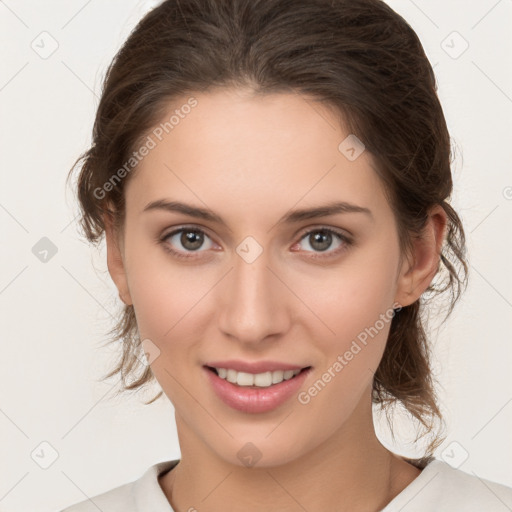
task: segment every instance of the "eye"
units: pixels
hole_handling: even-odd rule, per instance
[[[185,259],[192,259],[196,257],[195,253],[206,252],[199,249],[212,249],[214,245],[210,237],[200,228],[183,226],[163,236],[159,241],[163,246],[165,250],[171,253],[174,257]],[[312,251],[306,249],[306,252],[311,252],[315,253],[311,258],[321,258],[334,256],[347,249],[352,243],[351,239],[345,235],[333,229],[325,227],[311,229],[302,235],[301,242],[292,246],[292,251],[296,251],[295,247],[301,244],[302,241],[306,241]],[[333,244],[333,237],[337,238],[338,244],[334,250],[328,250]],[[205,240],[209,240],[210,242],[205,248]],[[178,247],[177,251],[174,247]],[[325,257],[322,253],[326,253]]]
[[[199,250],[204,244],[206,238],[211,241],[210,237],[202,230],[198,228],[186,227],[182,227],[179,229],[171,232],[167,234],[160,240],[166,250],[170,252],[175,256],[179,258],[193,258],[196,256],[185,254],[188,252],[203,252]],[[171,245],[175,247],[181,245],[182,249],[176,250],[170,247]],[[205,248],[208,249],[212,248],[212,244]]]
[[[306,241],[315,254],[313,257],[325,257],[320,253],[327,253],[327,257],[335,255],[348,248],[352,243],[351,239],[339,232],[330,228],[324,227],[312,229],[303,234],[300,241]],[[328,251],[328,249],[332,246],[334,237],[338,239],[338,244],[334,250]]]

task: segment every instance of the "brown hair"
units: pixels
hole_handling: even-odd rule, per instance
[[[428,294],[431,298],[447,291],[450,295],[446,317],[450,314],[467,281],[467,268],[464,230],[457,214],[448,203],[452,190],[450,137],[438,97],[435,76],[418,37],[408,23],[381,0],[167,0],[150,12],[139,22],[108,68],[95,120],[92,146],[77,159],[69,175],[80,162],[77,191],[81,213],[80,224],[88,241],[97,245],[104,232],[103,214],[108,214],[119,231],[124,224],[124,186],[133,173],[113,183],[112,178],[129,161],[136,167],[131,157],[143,138],[159,122],[173,99],[219,87],[243,87],[261,95],[282,92],[303,94],[330,107],[344,125],[363,142],[377,164],[377,170],[396,217],[402,254],[406,254],[414,238],[420,236],[432,205],[441,205],[448,217],[448,227],[437,274],[425,294],[413,304],[401,309],[393,318],[383,358],[374,376],[372,401],[386,410],[392,404],[401,404],[431,434],[434,419],[443,419],[437,404],[423,314]],[[116,325],[109,333],[110,342],[122,341],[122,353],[116,367],[104,379],[120,373],[124,390],[135,390],[155,379],[150,367],[138,363],[141,347],[133,306],[125,305]],[[430,456],[444,439],[435,438],[425,452]],[[148,404],[163,395],[162,390]]]

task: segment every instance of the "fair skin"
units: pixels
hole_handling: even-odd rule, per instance
[[[389,332],[389,321],[308,404],[300,403],[296,396],[270,412],[248,413],[233,409],[219,400],[205,377],[203,364],[214,359],[273,360],[313,367],[301,389],[308,390],[366,328],[399,303],[403,308],[417,300],[435,275],[447,220],[441,207],[432,208],[422,238],[416,241],[410,258],[400,258],[396,221],[367,150],[351,162],[337,147],[349,135],[339,127],[331,111],[297,94],[284,94],[255,98],[240,90],[224,90],[195,95],[199,104],[145,156],[126,186],[126,219],[123,235],[119,239],[107,225],[108,268],[123,301],[134,306],[141,340],[148,339],[161,351],[150,367],[174,408],[181,452],[180,463],[158,481],[176,512],[197,511],[374,511],[380,510],[420,474],[419,470],[385,448],[376,437],[372,416],[371,395],[372,379],[381,359]],[[347,212],[286,224],[277,221],[292,210],[322,205],[341,200],[369,209],[371,213]],[[144,209],[148,203],[162,198],[213,210],[226,224],[169,211]],[[332,228],[352,239],[352,245],[335,236],[323,252],[312,235],[304,236],[305,230]],[[264,251],[250,264],[235,251],[247,236],[253,237]],[[187,243],[181,232],[160,243],[156,240],[183,226],[203,230],[203,244]],[[249,442],[256,446],[262,457],[253,467],[246,467],[236,454]],[[180,259],[165,250],[164,245],[192,258]],[[171,111],[187,99],[173,103]]]

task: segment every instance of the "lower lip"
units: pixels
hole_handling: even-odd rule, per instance
[[[213,371],[203,367],[214,390],[219,398],[227,405],[242,412],[251,413],[261,413],[270,411],[280,406],[295,394],[296,394],[311,370],[311,367],[302,371],[294,377],[268,387],[244,387],[233,384],[221,378]]]

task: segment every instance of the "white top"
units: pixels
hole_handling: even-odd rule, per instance
[[[433,458],[412,460],[402,457],[406,460],[423,469],[419,476],[414,480],[380,512],[506,512],[512,510],[512,488],[467,473],[453,467],[441,460]],[[122,512],[174,512],[158,482],[158,476],[172,469],[180,459],[154,464],[137,480],[120,486],[87,500],[74,504],[60,512]]]

